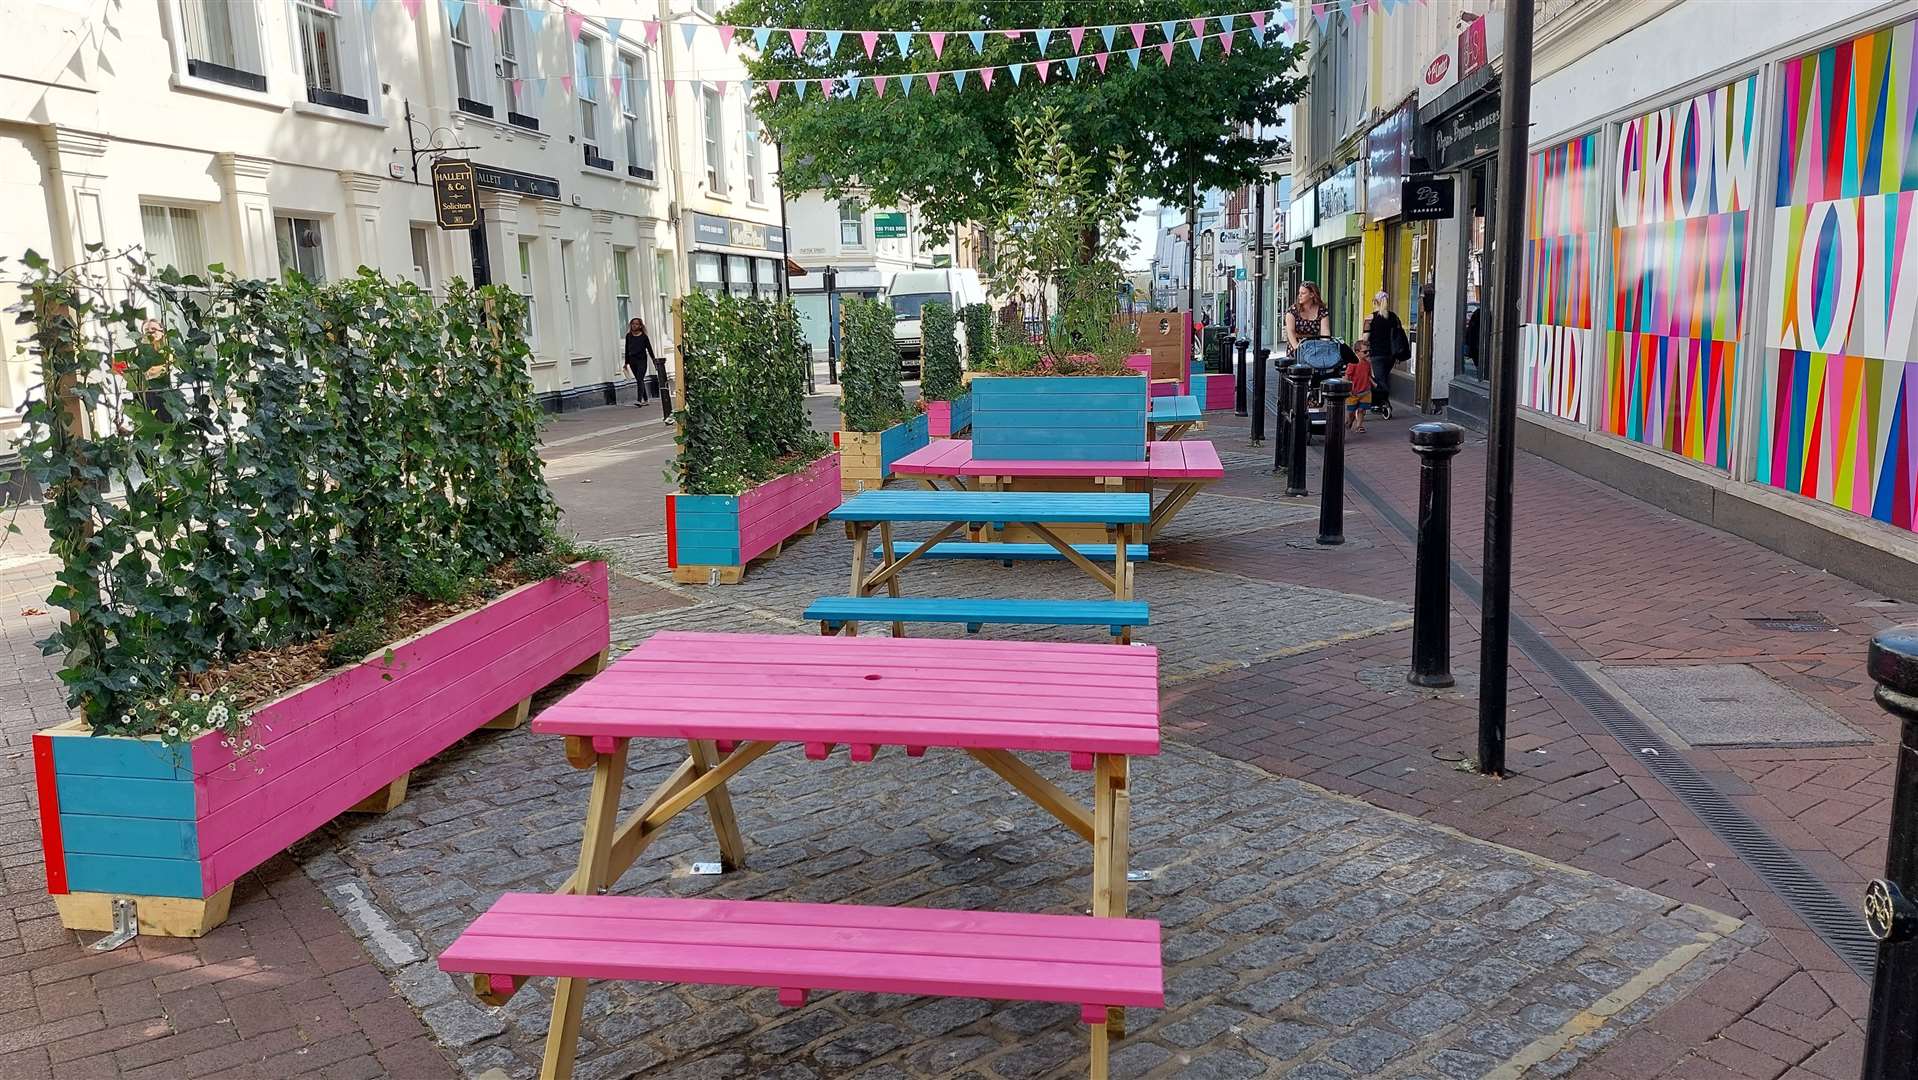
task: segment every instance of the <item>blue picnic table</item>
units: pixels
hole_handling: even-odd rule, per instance
[[[1201,419],[1202,411],[1198,397],[1194,395],[1177,395],[1151,399],[1147,422],[1154,427],[1154,438],[1164,440],[1176,440]]]

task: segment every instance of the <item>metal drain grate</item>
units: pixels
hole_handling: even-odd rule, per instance
[[[1511,617],[1511,640],[1601,724],[1623,746],[1639,757],[1644,767],[1723,842],[1840,957],[1868,983],[1873,977],[1877,948],[1860,915],[1805,866],[1800,859],[1721,792],[1678,751],[1667,744],[1516,613]],[[1345,481],[1409,540],[1417,537],[1413,525],[1348,469]],[[1482,587],[1473,575],[1453,563],[1450,575],[1455,585],[1476,604],[1482,604]]]
[[[1794,612],[1782,617],[1752,617],[1745,620],[1760,629],[1796,633],[1817,633],[1835,630],[1836,626],[1820,613],[1814,612]]]

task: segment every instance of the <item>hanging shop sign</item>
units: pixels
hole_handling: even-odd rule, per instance
[[[1390,217],[1400,212],[1400,188],[1409,171],[1413,137],[1416,129],[1416,104],[1409,98],[1371,129],[1366,138],[1365,206],[1368,217],[1375,221]]]
[[[1323,222],[1342,215],[1356,213],[1359,209],[1359,162],[1353,161],[1318,184],[1315,188],[1319,221]]]
[[[688,213],[693,246],[704,248],[731,248],[759,251],[785,252],[784,237],[781,229],[763,224],[696,212]]]
[[[879,239],[896,239],[908,237],[907,215],[903,212],[893,211],[875,213],[873,217],[874,227],[874,238]]]
[[[479,187],[553,200],[561,199],[561,190],[558,181],[552,178],[474,163],[475,180]]]
[[[472,229],[479,224],[479,206],[477,200],[477,180],[473,164],[467,160],[441,159],[432,164],[432,182],[437,223],[442,229],[457,230]]]
[[[1432,163],[1435,171],[1449,171],[1469,161],[1495,153],[1498,147],[1500,114],[1498,97],[1494,94],[1487,94],[1440,119],[1432,131]]]
[[[1403,217],[1408,220],[1450,219],[1455,214],[1456,183],[1454,178],[1423,174],[1413,176],[1402,182],[1400,194]]]
[[[1288,243],[1304,240],[1310,237],[1317,222],[1316,201],[1316,189],[1310,187],[1292,201],[1285,215],[1283,236]]]

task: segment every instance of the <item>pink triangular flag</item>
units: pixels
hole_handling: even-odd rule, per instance
[[[865,31],[860,34],[865,50],[869,59],[873,58],[875,54],[876,43],[879,37],[879,33],[875,31]]]
[[[324,0],[324,6],[329,10],[336,10],[337,0]]]
[[[615,100],[620,99],[622,94],[623,76],[614,75],[609,77],[609,82],[611,93],[611,97]]]
[[[782,87],[782,80],[768,80],[766,84],[769,96],[769,101],[777,101]]]
[[[657,43],[661,29],[661,22],[656,19],[644,21],[643,26],[645,42],[650,45]]]
[[[1092,55],[1099,70],[1102,74],[1106,69],[1109,54],[1105,52],[1098,52]]]
[[[1164,61],[1168,66],[1171,64],[1175,45],[1169,41],[1161,43],[1158,47]]]
[[[945,41],[947,37],[947,32],[929,32],[927,35],[936,59],[941,58]]]
[[[573,77],[569,74],[559,76],[564,91],[569,95],[573,93]]]
[[[584,23],[584,16],[569,8],[564,11],[564,24],[570,40],[577,41]]]
[[[715,80],[713,84],[718,94],[723,97],[729,85],[726,80]]]
[[[487,21],[494,34],[497,35],[505,14],[505,7],[494,0],[489,0],[483,6]],[[329,8],[333,5],[329,3]]]
[[[522,100],[525,92],[525,80],[520,78],[516,78],[511,81],[514,96],[516,100]],[[619,92],[615,89],[615,96]]]
[[[830,78],[823,78],[818,80],[820,90],[823,95],[829,96],[835,91],[834,79]]]
[[[1043,83],[1047,82],[1049,70],[1051,63],[1050,61],[1041,60],[1033,65],[1040,80]]]
[[[872,79],[874,89],[879,97],[884,98],[890,80],[883,76],[877,76]]]
[[[1068,29],[1068,37],[1070,41],[1074,52],[1080,51],[1083,39],[1086,32],[1086,27],[1073,27]]]
[[[1024,30],[1018,29],[1006,29],[1001,31],[1002,35],[1009,40],[1017,40],[1022,34]]]
[[[412,20],[417,21],[423,4],[423,0],[400,0],[402,6]]]
[[[722,44],[722,49],[729,51],[732,45],[737,29],[737,28],[731,25],[722,25],[717,28]]]
[[[1232,51],[1233,39],[1236,31],[1228,30],[1221,34],[1219,40],[1224,54],[1230,55]]]
[[[1262,10],[1251,12],[1250,18],[1256,28],[1262,36],[1265,29],[1267,17],[1267,13]]]
[[[1352,20],[1355,27],[1363,24],[1365,15],[1367,14],[1367,6],[1362,2],[1351,5],[1349,12],[1349,16]]]
[[[996,69],[992,67],[984,67],[978,70],[980,78],[985,88],[991,90],[994,74]]]
[[[936,93],[938,88],[940,72],[928,72],[924,75],[930,92]]]
[[[792,46],[795,53],[803,53],[809,33],[809,29],[799,28],[793,28],[788,31]]]
[[[1206,20],[1204,17],[1190,19],[1190,23],[1193,32],[1193,36],[1197,38],[1202,38],[1207,35],[1205,30]]]
[[[1135,47],[1143,48],[1144,43],[1147,32],[1146,24],[1136,22],[1129,25],[1129,30],[1135,41]]]

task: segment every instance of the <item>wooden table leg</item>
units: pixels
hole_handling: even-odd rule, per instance
[[[1099,754],[1094,757],[1093,796],[1093,881],[1092,914],[1096,917],[1124,917],[1127,911],[1127,873],[1129,812],[1128,761],[1125,755]],[[1095,1060],[1099,1052],[1097,1045],[1101,1038],[1117,1039],[1124,1037],[1124,1009],[1115,1007],[1108,1010],[1108,1024],[1094,1026]]]
[[[852,533],[853,549],[850,588],[850,595],[864,598],[871,533],[871,524],[864,522],[848,523]],[[858,626],[857,622],[847,622],[841,632],[848,636],[858,636]]]
[[[611,752],[596,755],[576,878],[583,896],[601,893],[611,882],[607,880],[612,846],[627,763],[629,739],[616,738]],[[543,1080],[566,1080],[573,1074],[583,1007],[588,985],[586,978],[566,978],[558,980],[541,1073]]]
[[[882,522],[879,526],[882,549],[882,562],[884,568],[891,569],[895,561],[890,522]],[[897,571],[887,575],[885,581],[889,597],[898,598],[901,594]],[[895,620],[891,625],[892,636],[896,638],[904,636],[904,623]]]
[[[723,872],[731,872],[743,866],[746,851],[727,788],[723,782],[706,794],[704,800],[721,849],[721,864]],[[717,749],[711,740],[688,740],[689,756],[693,766],[691,779],[696,780],[711,770],[717,763]]]

